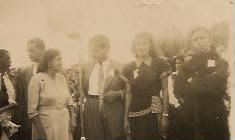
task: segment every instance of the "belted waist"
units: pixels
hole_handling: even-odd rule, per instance
[[[102,92],[96,91],[88,91],[88,95],[98,95],[102,94]]]
[[[88,94],[88,98],[97,98],[98,99],[100,95],[90,94]]]
[[[60,105],[62,106],[41,106],[40,105],[39,110],[60,110],[65,109],[68,107],[64,105]]]

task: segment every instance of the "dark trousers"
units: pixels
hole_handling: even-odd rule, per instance
[[[25,124],[20,126],[19,131],[12,136],[11,139],[12,140],[32,140],[32,127],[28,125],[32,124],[30,122],[29,124]]]
[[[32,140],[32,122],[28,117],[27,110],[27,106],[19,106],[16,110],[13,116],[12,121],[17,124],[20,125],[19,131],[12,136],[11,139],[16,140]]]
[[[115,139],[111,136],[111,134],[106,117],[103,114],[99,109],[99,99],[96,97],[88,97],[88,98],[85,104],[84,117],[84,125],[85,137],[89,139],[87,140],[111,140]]]
[[[170,139],[175,140],[189,140],[187,139],[194,140],[229,140],[229,133],[227,117],[228,117],[223,104],[217,103],[210,105],[207,104],[202,102],[195,104],[191,102],[191,103],[185,102],[187,103],[183,104],[180,108],[178,108],[174,117],[171,121],[169,133],[170,135]],[[210,102],[208,103],[212,103],[214,102]]]

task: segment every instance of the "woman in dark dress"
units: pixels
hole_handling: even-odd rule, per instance
[[[16,125],[9,120],[9,118],[11,118],[12,111],[12,107],[16,106],[15,97],[15,91],[13,86],[7,73],[11,64],[10,56],[9,55],[8,51],[4,49],[0,49],[0,140],[4,139],[8,139],[9,137],[13,135],[19,126],[17,125]]]
[[[132,140],[137,140],[153,140],[160,139],[158,124],[158,116],[152,112],[151,103],[152,105],[152,96],[159,96],[160,90],[162,90],[163,96],[163,111],[161,123],[161,128],[164,135],[165,136],[168,125],[168,89],[167,85],[168,83],[167,79],[168,73],[168,66],[166,62],[162,59],[155,56],[154,49],[154,43],[152,35],[149,33],[144,32],[137,35],[133,42],[133,46],[132,50],[136,56],[136,60],[126,65],[123,71],[123,75],[129,83],[130,87],[130,90],[127,89],[126,97],[125,120],[125,126],[126,132],[130,134]]]

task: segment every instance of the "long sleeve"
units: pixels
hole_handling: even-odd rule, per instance
[[[197,92],[203,93],[205,92],[215,94],[220,94],[225,92],[226,91],[227,79],[228,75],[227,70],[228,70],[228,66],[226,62],[222,60],[218,60],[219,62],[220,63],[216,66],[215,71],[209,74],[204,77],[202,77],[198,78],[196,82],[193,87]]]
[[[28,91],[28,115],[30,119],[37,115],[38,115],[38,109],[37,111],[39,102],[40,86],[40,82],[38,78],[37,79],[37,75],[35,76],[31,79],[31,80],[29,84]]]

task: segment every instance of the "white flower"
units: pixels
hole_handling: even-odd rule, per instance
[[[215,64],[216,66],[215,60],[208,60],[208,62],[207,66],[210,67],[215,67]]]
[[[192,77],[188,78],[187,82],[191,83],[192,81]]]
[[[133,72],[134,76],[134,80],[135,79],[139,76],[139,69],[137,69]]]
[[[8,119],[4,119],[4,121],[3,119],[1,123],[3,127],[7,128],[10,136],[11,136],[15,133],[18,132],[18,127],[19,129],[20,125],[18,125],[12,122]]]

